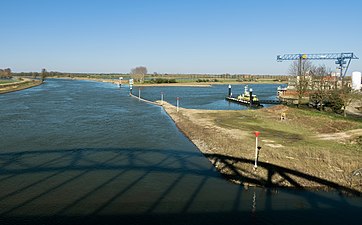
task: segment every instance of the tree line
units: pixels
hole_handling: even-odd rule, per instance
[[[15,75],[30,76],[35,79],[39,77],[42,82],[46,79],[45,78],[49,76],[49,72],[44,68],[43,68],[40,73],[36,72],[23,73],[17,74]],[[0,69],[0,79],[11,79],[13,76],[13,74],[10,68],[5,68],[7,69]]]

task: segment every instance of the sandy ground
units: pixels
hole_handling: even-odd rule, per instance
[[[346,110],[348,114],[359,116],[361,116],[362,118],[362,99],[359,99],[352,101],[350,105],[348,106]]]

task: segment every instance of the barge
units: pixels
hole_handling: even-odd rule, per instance
[[[244,88],[244,93],[237,96],[238,97],[233,97],[231,91],[231,87],[229,84],[229,96],[226,97],[226,100],[234,102],[252,107],[262,107],[259,100],[256,95],[253,95],[252,93],[252,89],[249,90],[247,84]]]

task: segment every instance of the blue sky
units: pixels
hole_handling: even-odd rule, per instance
[[[302,1],[232,0],[20,0],[0,0],[0,68],[10,67],[14,71],[40,71],[42,67],[53,71],[76,72],[115,72],[126,73],[136,66],[147,66],[149,73],[220,73],[287,74],[290,62],[276,62],[276,55],[287,53],[309,53],[352,52],[362,58],[362,0],[329,1],[307,0]],[[352,62],[349,72],[362,70],[362,59]],[[316,64],[324,63],[334,69],[335,65],[333,61],[316,61]]]

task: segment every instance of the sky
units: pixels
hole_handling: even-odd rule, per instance
[[[290,61],[276,62],[277,55],[292,53],[325,53],[354,52],[358,57],[362,58],[362,0],[305,0],[301,1],[283,0],[103,0],[0,0],[0,68],[10,68],[15,72],[38,71],[45,67],[48,71],[106,73],[128,73],[133,67],[146,66],[149,73],[199,73],[220,74],[224,73],[237,74],[287,74]],[[362,59],[351,61],[348,75],[353,71],[362,71]],[[328,61],[314,61],[315,65],[324,64],[333,70],[337,67],[332,59]]]

